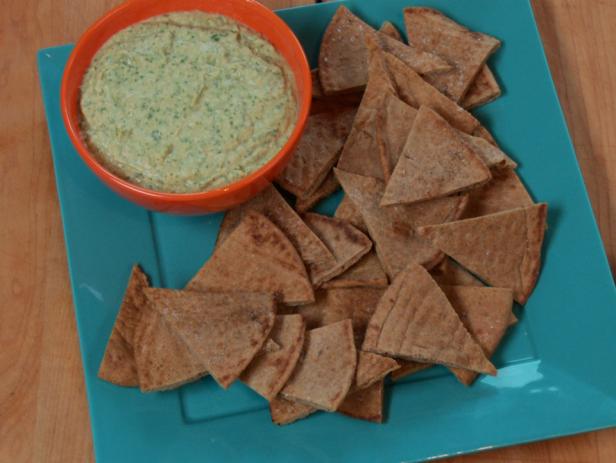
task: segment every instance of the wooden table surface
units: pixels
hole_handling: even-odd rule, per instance
[[[0,462],[93,462],[91,435],[66,262],[65,251],[48,138],[35,66],[35,53],[38,48],[75,41],[90,23],[120,1],[108,0],[3,0],[0,21],[0,348]],[[575,144],[580,163],[613,270],[616,264],[616,52],[616,0],[534,0],[534,7],[554,78]],[[516,447],[474,456],[455,458],[451,462],[481,461],[498,463],[563,462],[616,462],[616,429]],[[273,8],[311,2],[307,0],[270,0],[263,2]]]

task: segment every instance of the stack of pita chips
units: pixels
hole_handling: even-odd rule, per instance
[[[485,60],[501,45],[495,38],[469,30],[430,8],[408,8],[402,11],[408,44],[393,24],[385,21],[378,32],[341,5],[324,34],[317,70],[313,71],[313,110],[294,157],[275,183],[296,198],[293,208],[274,184],[251,200],[225,214],[213,253],[182,291],[151,288],[141,269],[134,267],[99,372],[100,377],[115,384],[153,391],[173,388],[208,374],[224,388],[239,379],[268,401],[273,423],[288,424],[320,411],[376,422],[384,421],[385,377],[397,380],[437,364],[446,366],[457,380],[468,387],[481,374],[495,375],[497,371],[490,359],[508,330],[517,320],[512,311],[514,302],[526,303],[538,277],[548,206],[535,203],[516,173],[517,163],[499,148],[492,136],[467,109],[495,99],[501,92]],[[307,211],[341,186],[345,194],[333,218]]]

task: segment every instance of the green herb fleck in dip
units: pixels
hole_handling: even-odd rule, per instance
[[[98,51],[85,75],[81,88],[82,131],[85,141],[105,166],[118,175],[136,184],[159,191],[181,193],[204,191],[225,185],[241,178],[263,166],[282,148],[293,130],[297,111],[293,78],[288,65],[271,44],[257,33],[224,16],[197,12],[179,12],[154,17],[129,27],[112,36]]]

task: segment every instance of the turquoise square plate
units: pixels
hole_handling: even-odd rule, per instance
[[[91,417],[97,463],[222,461],[229,462],[371,462],[420,461],[597,429],[616,425],[616,292],[528,1],[518,0],[469,0],[465,1],[423,0],[424,5],[435,6],[470,27],[501,37],[504,46],[490,62],[505,92],[503,97],[476,112],[502,145],[520,164],[519,172],[535,198],[550,204],[543,268],[537,288],[524,310],[518,310],[521,319],[496,355],[498,377],[483,377],[470,389],[462,386],[442,368],[435,368],[388,388],[388,418],[383,426],[354,420],[335,414],[319,414],[283,428],[270,423],[266,403],[240,383],[223,392],[209,378],[174,391],[149,394],[117,387],[97,379],[96,375],[132,263],[140,261],[156,285],[181,288],[211,253],[221,216],[181,217],[151,213],[121,199],[100,183],[81,161],[70,142],[60,117],[59,86],[71,45],[40,50],[38,61],[64,226],[67,251]],[[295,30],[314,65],[323,31],[339,3],[330,3],[279,11],[280,16]],[[345,3],[375,27],[387,18],[402,27],[401,8],[413,2],[357,0]],[[340,198],[340,193],[318,205],[322,212],[331,213]]]

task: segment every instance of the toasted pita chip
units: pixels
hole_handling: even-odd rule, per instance
[[[369,252],[372,246],[372,242],[364,233],[357,229],[347,222],[339,219],[313,213],[308,213],[304,215],[304,220],[310,228],[325,244],[334,255],[337,261],[337,265],[343,269],[340,273],[344,272],[355,264],[365,255]]]
[[[430,271],[431,276],[440,286],[447,285],[472,286],[484,286],[482,282],[473,275],[463,268],[450,258],[446,257],[441,263]]]
[[[368,233],[368,230],[362,218],[361,214],[355,206],[353,202],[347,194],[342,199],[338,206],[334,215],[334,217],[345,220],[364,233]]]
[[[298,252],[305,266],[312,283],[316,286],[336,276],[335,272],[336,260],[334,256],[310,229],[306,225],[299,216],[280,194],[274,186],[269,186],[261,194],[246,203],[227,212],[221,225],[217,241],[217,246],[224,241],[240,222],[247,211],[253,211],[263,214],[277,227],[281,230]]]
[[[134,356],[133,343],[135,329],[138,324],[142,309],[147,303],[142,291],[149,286],[147,277],[137,264],[132,269],[128,284],[109,339],[98,372],[99,378],[117,385],[129,387],[135,387],[139,385],[139,380]]]
[[[434,366],[434,364],[428,363],[424,363],[412,361],[399,361],[400,367],[396,370],[391,373],[391,377],[393,381],[398,381],[403,378],[407,377],[414,374],[432,367]]]
[[[397,361],[391,358],[368,352],[360,351],[358,355],[358,361],[356,370],[355,381],[352,387],[355,390],[361,390],[369,387],[385,378],[390,373],[398,369],[399,365]]]
[[[277,183],[286,190],[298,196],[309,196],[319,187],[338,159],[341,150],[349,134],[356,112],[356,108],[344,107],[336,110],[310,115],[302,136],[289,163],[277,179]]]
[[[470,135],[460,131],[457,133],[459,133],[468,147],[478,155],[489,168],[496,169],[506,169],[504,168],[515,169],[518,165],[501,150],[497,146],[483,138]]]
[[[324,112],[330,112],[333,110],[338,110],[344,107],[356,107],[360,104],[362,97],[362,93],[361,91],[345,94],[329,95],[325,95],[321,85],[319,76],[318,69],[314,69],[311,71],[312,83],[312,104],[310,110],[310,114],[318,114]]]
[[[263,346],[274,324],[275,316],[275,302],[271,295],[264,293],[244,292],[222,293],[183,291],[150,288],[144,291],[152,308],[158,312],[177,336],[182,339],[190,351],[222,387],[226,388],[240,375]]]
[[[493,286],[513,289],[515,300],[521,304],[526,302],[535,285],[539,273],[541,250],[546,226],[547,204],[535,205],[445,224],[422,227],[418,228],[418,233],[455,260],[485,281]]]
[[[385,52],[384,57],[399,98],[412,107],[417,108],[423,105],[429,106],[436,111],[454,127],[466,133],[473,134],[479,136],[476,132],[481,126],[477,119],[427,82],[416,72],[393,55]]]
[[[281,348],[282,347],[271,338],[268,338],[258,355],[276,352],[280,350]]]
[[[426,106],[422,106],[417,114],[413,127],[386,188],[380,204],[383,206],[424,201],[441,197],[467,190],[485,183],[491,179],[490,171],[478,155],[470,149],[456,130],[434,111]]]
[[[142,307],[142,312],[139,323],[134,331],[134,355],[139,377],[139,385],[142,392],[162,391],[172,389],[193,381],[207,374],[207,368],[189,348],[181,338],[175,334],[169,325],[157,311],[149,307],[149,303]]]
[[[368,351],[404,359],[428,363],[436,363],[496,375],[496,369],[485,356],[481,348],[468,332],[443,292],[425,269],[417,264],[411,264],[396,277],[381,299],[368,325],[362,349]]]
[[[296,365],[303,347],[305,326],[302,317],[298,315],[284,315],[276,317],[276,321],[270,334],[280,346],[280,350],[262,355],[254,359],[248,367],[241,375],[241,380],[252,389],[269,401],[273,400],[288,380]]]
[[[533,201],[523,184],[515,172],[509,168],[505,170],[494,172],[492,181],[476,190],[470,192],[468,205],[462,217],[467,218],[477,217],[520,207],[526,207],[532,205]]]
[[[487,358],[491,358],[511,323],[513,296],[511,289],[463,286],[443,286],[442,288],[447,297],[468,330],[483,350]],[[450,368],[460,382],[466,385],[470,385],[478,375],[474,372],[456,368]]]
[[[307,196],[299,196],[296,198],[295,209],[301,213],[306,212],[311,209],[320,201],[328,197],[338,190],[340,187],[339,182],[331,170],[326,178],[314,192]]]
[[[397,29],[395,25],[389,21],[384,21],[378,31],[382,33],[401,42],[403,42],[402,36],[401,35],[398,29]]]
[[[350,388],[354,378],[357,361],[357,355],[353,335],[352,321],[348,319],[308,331],[306,337],[304,351],[296,368],[291,377],[281,392],[282,397],[309,405],[316,408],[328,411],[335,411],[345,398]]]
[[[454,69],[442,74],[428,76],[427,80],[442,92],[457,102],[462,99],[489,56],[500,46],[500,41],[490,36],[469,30],[434,9],[418,7],[405,8],[403,14],[409,42],[422,50],[435,54],[454,65]]]
[[[294,401],[288,400],[278,396],[270,402],[269,407],[272,420],[275,424],[282,425],[289,424],[298,420],[304,418],[317,411],[314,407]]]
[[[384,192],[384,184],[377,179],[352,174],[336,169],[336,174],[345,192],[360,212],[374,242],[377,255],[387,275],[392,279],[410,263],[415,262],[430,268],[438,263],[442,257],[441,253],[416,235],[415,227],[429,223],[442,223],[454,220],[462,214],[467,199],[464,195],[447,197],[415,204],[395,206],[384,208],[379,204]]]
[[[380,423],[383,421],[384,386],[384,381],[382,380],[369,387],[361,390],[356,391],[348,395],[339,407],[338,412],[353,418],[365,420]]]
[[[388,284],[388,279],[374,250],[371,250],[354,265],[337,277],[323,284],[322,288],[343,288],[364,287],[385,288]]]
[[[470,86],[466,94],[463,99],[461,104],[465,109],[469,110],[488,103],[498,98],[501,94],[501,90],[494,75],[486,63],[481,69]]]
[[[442,73],[446,71],[451,71],[453,68],[447,61],[432,53],[427,52],[413,45],[406,44],[379,31],[376,35],[378,42],[384,51],[388,52],[395,56],[418,73],[422,75],[431,75],[437,73]]]
[[[473,136],[482,138],[494,145],[496,146],[496,142],[492,135],[491,134],[484,126],[480,125],[474,129],[472,133],[469,134],[473,135]]]

